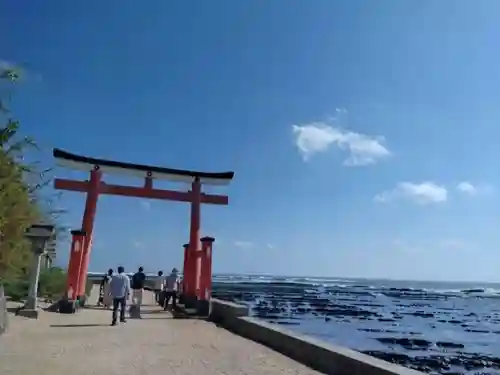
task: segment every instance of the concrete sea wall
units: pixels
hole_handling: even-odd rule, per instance
[[[423,375],[423,373],[384,361],[340,346],[332,345],[310,337],[292,332],[274,324],[267,323],[249,316],[249,307],[213,298],[211,302],[210,320],[219,325],[239,335],[260,343],[316,370],[331,375]]]

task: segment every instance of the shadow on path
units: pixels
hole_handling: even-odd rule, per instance
[[[107,308],[101,305],[102,306],[92,305],[86,305],[81,308],[81,309],[86,310],[97,310],[108,311],[112,311],[112,309],[111,308]]]
[[[141,314],[165,314],[168,312],[161,309],[151,309],[145,310],[147,309],[141,309]]]
[[[111,324],[53,324],[55,325],[50,325],[51,328],[57,328],[66,327],[70,328],[89,327],[95,327],[104,326],[108,326]]]
[[[164,314],[166,315],[152,315],[152,314],[150,315],[143,316],[139,319],[144,320],[165,320],[172,319],[174,318],[170,315]]]

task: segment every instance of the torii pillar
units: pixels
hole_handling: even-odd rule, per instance
[[[201,184],[199,178],[197,177],[193,180],[191,189],[192,197],[191,204],[190,227],[190,237],[189,244],[186,250],[185,255],[187,259],[185,259],[185,270],[183,286],[185,287],[183,290],[183,302],[187,308],[193,308],[197,307],[197,302],[198,298],[197,293],[197,289],[199,289],[199,275],[200,271],[199,262],[199,256],[201,252],[200,241],[200,216],[201,206],[200,202],[201,188]]]
[[[183,297],[185,292],[187,288],[186,283],[187,283],[186,274],[189,273],[188,269],[190,265],[189,264],[189,244],[183,244],[184,254],[183,268],[182,272],[183,276],[182,280],[180,293],[179,298],[179,303],[183,304],[184,302]]]
[[[69,263],[68,267],[67,276],[66,295],[59,302],[58,308],[60,313],[66,314],[70,314],[75,312],[77,308],[77,304],[79,288],[81,274],[80,273],[85,244],[86,233],[81,230],[72,230],[71,232],[72,238]]]
[[[198,296],[199,299],[197,308],[199,316],[208,316],[210,311],[210,303],[212,288],[212,254],[214,238],[212,237],[202,237],[201,240],[202,247],[200,256],[201,262],[201,271],[199,275],[200,285],[200,292]]]
[[[99,199],[99,189],[102,177],[102,173],[99,166],[95,166],[93,170],[90,173],[90,179],[88,184],[88,188],[82,224],[82,229],[85,234],[85,239],[82,251],[81,261],[79,270],[77,298],[81,307],[85,305],[86,299],[86,295],[87,277],[90,258],[90,254],[92,247],[93,229],[96,212],[98,197]]]

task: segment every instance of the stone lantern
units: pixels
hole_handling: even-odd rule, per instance
[[[42,256],[45,252],[47,244],[53,237],[55,230],[54,225],[44,224],[34,224],[26,230],[25,236],[30,242],[33,255],[33,262],[31,270],[29,293],[25,305],[19,310],[18,315],[38,319],[39,311],[37,307],[38,303],[37,299],[41,260]]]

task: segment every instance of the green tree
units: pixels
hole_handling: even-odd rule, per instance
[[[0,283],[4,284],[9,295],[15,298],[21,298],[26,295],[28,286],[27,279],[32,258],[30,245],[24,236],[26,228],[33,223],[42,221],[56,224],[57,220],[62,211],[51,208],[52,198],[43,198],[42,189],[50,183],[51,179],[46,176],[50,170],[39,171],[38,165],[25,162],[25,153],[37,148],[35,143],[31,138],[20,136],[20,123],[13,118],[8,105],[11,90],[20,77],[19,71],[9,66],[0,65],[0,87],[1,91],[0,104]],[[64,289],[64,271],[60,269],[52,269],[42,272],[40,280],[40,288],[42,293],[51,295],[60,294]]]
[[[0,128],[0,279],[17,278],[25,276],[31,256],[28,245],[24,238],[24,232],[27,226],[40,215],[30,195],[30,188],[24,181],[23,175],[29,168],[23,164],[22,153],[25,148],[34,144],[29,138],[18,137],[19,123],[12,118],[7,106],[8,97],[0,100],[0,118],[4,124]],[[0,73],[2,88],[10,89],[10,85],[16,82],[20,75],[15,69],[5,68]]]

